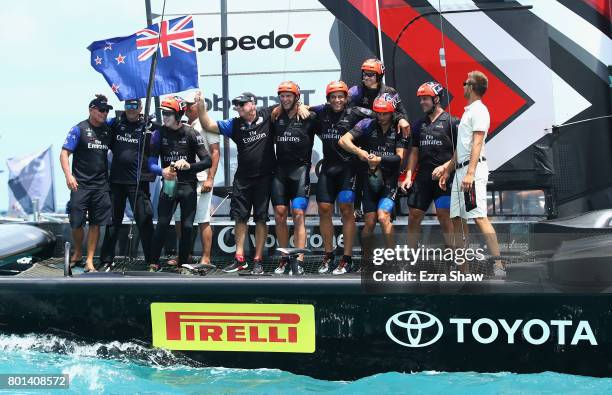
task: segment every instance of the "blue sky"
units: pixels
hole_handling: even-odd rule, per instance
[[[69,129],[88,115],[87,105],[95,93],[102,93],[108,96],[116,109],[119,102],[101,76],[89,65],[89,52],[85,49],[92,41],[129,34],[146,25],[145,8],[143,0],[94,2],[72,1],[57,1],[49,2],[23,0],[16,2],[5,2],[2,6],[2,23],[0,27],[0,50],[4,57],[0,65],[0,83],[2,87],[0,98],[0,168],[0,186],[0,212],[8,208],[7,175],[6,158],[20,156],[53,145],[53,157],[58,158],[63,141]],[[69,197],[58,159],[54,162],[55,170],[56,200],[57,207],[64,207]]]

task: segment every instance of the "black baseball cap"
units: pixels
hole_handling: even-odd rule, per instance
[[[97,108],[101,110],[104,110],[109,109],[107,110],[113,109],[113,106],[109,105],[106,98],[104,98],[96,97],[96,98],[92,100],[89,104],[89,108]]]
[[[249,92],[243,92],[242,94],[232,99],[232,104],[235,105],[243,104],[248,102],[252,102],[255,103],[256,101],[256,97],[253,93]]]
[[[127,99],[129,100],[125,100],[124,105],[139,105],[141,103],[140,99]]]

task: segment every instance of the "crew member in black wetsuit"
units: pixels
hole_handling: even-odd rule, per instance
[[[299,86],[294,81],[285,81],[280,84],[277,90],[282,110],[273,123],[276,147],[277,164],[272,181],[271,201],[275,212],[275,228],[278,241],[280,247],[289,247],[289,234],[287,222],[290,205],[294,229],[294,244],[296,248],[304,248],[306,239],[305,214],[309,202],[311,157],[315,131],[314,113],[310,113],[306,119],[298,119],[297,114],[300,96]],[[282,256],[275,273],[280,274],[288,271],[288,257]],[[302,270],[303,254],[297,258],[300,274]]]
[[[100,225],[108,225],[111,221],[111,203],[108,186],[108,164],[107,155],[111,137],[111,130],[106,124],[106,120],[109,110],[113,108],[109,105],[106,97],[102,95],[98,95],[89,103],[89,118],[79,123],[70,130],[62,148],[60,156],[60,163],[66,179],[67,186],[71,190],[70,201],[71,208],[69,216],[72,232],[74,251],[70,259],[72,265],[82,260],[82,245],[84,237],[84,225],[87,217],[89,224],[87,239],[87,255],[85,271],[96,271],[93,262],[94,253],[99,239]],[[72,170],[68,158],[73,154]]]
[[[126,202],[127,198],[133,211],[141,242],[146,262],[151,264],[151,244],[154,230],[152,221],[153,215],[148,183],[155,180],[155,175],[148,170],[146,158],[141,157],[144,140],[144,131],[145,127],[144,118],[140,113],[142,109],[141,99],[125,100],[124,106],[125,111],[107,122],[111,129],[112,134],[110,148],[113,154],[110,175],[110,186],[113,211],[113,218],[112,225],[106,227],[106,232],[101,252],[101,263],[111,265],[115,257],[115,248],[120,228],[123,220]],[[137,180],[140,171],[140,183],[137,189]]]
[[[201,135],[191,127],[180,122],[185,110],[185,102],[179,97],[168,97],[161,102],[163,126],[152,135],[148,165],[150,171],[163,177],[164,183],[159,199],[158,208],[158,222],[155,230],[151,255],[151,270],[160,270],[159,259],[167,231],[177,204],[181,205],[181,223],[182,229],[179,244],[179,256],[178,265],[186,265],[191,251],[193,224],[197,201],[197,173],[210,167],[212,163],[211,159],[207,152]],[[174,191],[167,187],[175,182],[176,186]],[[158,156],[161,156],[161,168],[158,162]],[[196,156],[200,159],[198,162]]]
[[[398,132],[401,132],[404,138],[408,138],[410,134],[410,125],[407,119],[407,113],[402,103],[398,92],[393,88],[384,84],[382,80],[384,75],[385,68],[382,62],[377,59],[366,59],[361,66],[362,76],[362,84],[351,87],[349,91],[349,106],[361,107],[371,110],[375,98],[385,93],[391,95],[395,101],[396,105],[396,109],[393,116],[393,125],[397,127]],[[356,199],[355,202],[356,214],[359,218],[361,214],[360,208],[361,204],[362,181],[359,175],[364,172],[358,172],[357,177]]]
[[[356,124],[355,118],[361,119],[365,116],[359,112],[357,107],[347,108],[348,98],[348,86],[342,81],[331,81],[326,88],[327,105],[311,107],[311,111],[315,112],[317,121],[316,132],[322,142],[324,156],[320,170],[317,185],[317,194],[318,210],[320,218],[320,229],[323,240],[325,255],[318,269],[319,273],[325,273],[336,270],[333,241],[334,229],[332,219],[334,204],[337,199],[341,213],[343,230],[344,254],[337,267],[343,268],[352,266],[352,249],[356,229],[353,204],[355,197],[355,157],[340,147],[339,142],[340,138]]]
[[[253,210],[253,220],[256,224],[255,233],[255,253],[252,274],[263,274],[262,262],[264,245],[267,235],[268,208],[270,199],[270,186],[274,169],[276,165],[276,156],[274,150],[274,137],[271,128],[271,112],[276,106],[256,108],[256,96],[248,91],[231,100],[235,110],[240,116],[231,119],[216,121],[212,120],[208,114],[205,103],[200,94],[195,97],[199,110],[200,123],[205,131],[222,134],[232,140],[237,145],[237,155],[238,167],[234,177],[230,213],[231,218],[235,221],[235,232],[236,250],[234,261],[222,270],[229,273],[247,269],[248,263],[244,255],[244,244],[247,232],[247,222]],[[305,106],[301,106],[298,112],[303,120],[310,115]]]
[[[452,158],[457,138],[457,128],[459,121],[443,110],[441,104],[442,95],[444,91],[442,86],[436,82],[428,82],[421,85],[416,93],[425,116],[416,122],[412,129],[412,147],[408,162],[406,177],[401,186],[401,190],[408,191],[409,218],[408,227],[408,247],[416,248],[420,236],[421,222],[427,210],[433,201],[436,208],[436,214],[443,232],[445,240],[448,246],[452,246],[451,241],[453,230],[453,225],[450,216],[450,205],[451,189],[443,190],[439,186],[437,174],[441,174],[444,170],[442,166]]]
[[[391,216],[395,203],[400,164],[404,155],[404,149],[408,147],[409,141],[401,135],[395,133],[392,127],[392,117],[396,108],[394,97],[389,94],[383,94],[374,100],[373,109],[377,116],[375,120],[365,119],[361,121],[349,132],[340,139],[340,146],[355,155],[361,160],[367,164],[367,170],[362,176],[364,181],[363,189],[364,226],[362,234],[362,241],[370,240],[377,221],[380,223],[387,248],[392,248],[394,244]],[[364,254],[369,253],[368,246],[364,245]]]

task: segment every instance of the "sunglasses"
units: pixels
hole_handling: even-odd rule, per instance
[[[465,86],[470,85],[470,86],[474,84],[470,81],[466,81],[468,82],[463,82],[463,86]]]
[[[373,78],[377,76],[377,74],[373,72],[363,72],[363,77],[366,77]]]
[[[174,116],[174,112],[172,111],[162,111],[162,116],[167,117],[169,117]]]
[[[249,102],[237,102],[239,103],[234,103],[234,106],[238,108],[241,108],[248,103],[251,103]]]
[[[97,107],[95,107],[99,112],[104,113],[108,113],[110,109],[107,107],[103,108]]]
[[[131,103],[129,104],[125,104],[125,109],[128,110],[137,110],[139,106],[138,104]]]

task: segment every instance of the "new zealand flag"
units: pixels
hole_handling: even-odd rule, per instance
[[[94,42],[87,48],[91,53],[91,64],[94,69],[102,74],[117,97],[122,100],[146,97],[146,93],[152,58],[155,51],[159,51],[152,96],[156,96],[188,90],[198,87],[198,72],[196,56],[194,30],[192,16],[185,16],[152,25],[129,36],[119,37]]]

